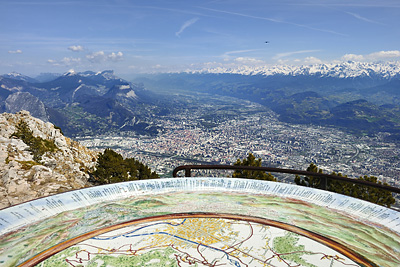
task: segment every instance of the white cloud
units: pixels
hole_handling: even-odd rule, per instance
[[[376,61],[400,58],[400,51],[398,50],[393,50],[389,51],[381,51],[372,53],[365,55],[348,54],[344,55],[341,59],[345,61]]]
[[[179,31],[174,34],[178,37],[180,37],[180,33],[181,35],[182,33],[185,29],[189,27],[195,23],[200,19],[196,17],[184,22],[184,23],[181,27]]]
[[[221,57],[222,57],[223,61],[227,61],[225,62],[231,61],[233,56],[230,55],[240,54],[244,54],[262,50],[263,49],[249,49],[247,50],[237,50],[225,52]],[[232,59],[238,63],[245,64],[244,61],[247,61],[247,63],[255,64],[259,64],[255,62],[256,60],[256,59],[248,57],[237,57],[234,59]],[[259,63],[263,63],[265,62],[261,62]],[[241,61],[243,62],[240,62]]]
[[[243,64],[252,65],[256,65],[265,64],[265,62],[261,60],[253,58],[245,57],[239,57],[235,59],[235,63],[236,62]]]
[[[111,60],[109,61],[114,61],[114,62],[123,60],[123,54],[124,53],[120,52],[115,53],[113,52],[107,56],[107,59]]]
[[[364,60],[364,56],[363,55],[349,54],[345,54],[341,59],[345,61],[362,61]]]
[[[274,59],[278,59],[291,56],[293,55],[307,53],[318,52],[321,50],[302,50],[298,51],[295,51],[282,53],[278,53],[274,58]]]
[[[78,45],[74,45],[69,47],[68,48],[68,49],[74,52],[77,52],[84,51],[84,48],[82,46]]]
[[[307,57],[304,59],[304,63],[307,64],[313,65],[314,64],[322,64],[323,62],[323,61],[315,57]]]
[[[379,60],[395,58],[400,57],[400,51],[398,50],[393,50],[391,51],[381,51],[369,54],[367,57],[368,58],[372,60]]]
[[[67,66],[79,64],[81,63],[81,58],[72,58],[64,57],[64,58],[58,61],[53,59],[49,59],[46,61],[54,66]]]
[[[278,65],[282,65],[289,64],[289,60],[285,59],[278,59],[277,62]]]
[[[50,59],[49,59],[46,61],[54,66],[60,66],[60,62],[59,64],[56,60]]]
[[[16,50],[11,50],[7,52],[10,54],[22,54],[22,50],[18,50],[20,49]]]
[[[69,58],[65,57],[60,61],[66,65],[76,64],[81,62],[81,58]]]
[[[99,52],[94,52],[90,54],[86,55],[86,58],[91,62],[99,62],[104,61],[106,57],[104,51],[97,51]]]
[[[123,53],[121,52],[116,52],[118,53],[113,52],[107,55],[104,51],[97,51],[99,52],[94,52],[90,54],[86,55],[86,57],[90,62],[94,63],[98,63],[104,61],[112,61],[114,62],[123,60]]]

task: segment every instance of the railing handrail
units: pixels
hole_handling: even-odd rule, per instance
[[[321,189],[327,190],[327,180],[329,179],[339,181],[344,181],[352,183],[357,184],[368,186],[381,189],[400,194],[400,188],[382,184],[351,178],[346,177],[320,173],[298,170],[280,168],[268,167],[241,166],[232,165],[183,165],[176,167],[173,171],[173,177],[177,177],[177,172],[185,169],[185,177],[191,177],[191,169],[214,169],[237,170],[246,170],[261,171],[277,173],[284,173],[301,175],[312,176],[321,178]]]

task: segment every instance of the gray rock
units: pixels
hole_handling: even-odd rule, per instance
[[[83,170],[89,170],[94,168],[95,164],[93,160],[97,158],[97,152],[94,152],[81,145],[77,142],[63,136],[59,130],[54,128],[52,124],[38,119],[30,115],[29,111],[22,111],[15,114],[4,113],[0,115],[0,209],[37,198],[71,190],[83,188],[92,185],[88,182],[89,174]],[[48,152],[43,155],[40,162],[33,161],[33,157],[28,149],[29,147],[21,140],[11,136],[20,120],[24,120],[29,126],[32,131],[34,136],[53,141],[59,149],[54,152]]]
[[[45,105],[39,99],[27,92],[17,92],[8,96],[5,102],[5,111],[11,113],[16,113],[22,110],[30,111],[31,115],[44,121],[49,121],[49,117],[46,111]]]

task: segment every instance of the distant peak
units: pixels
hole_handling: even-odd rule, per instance
[[[105,70],[101,72],[100,75],[102,75],[104,78],[109,79],[113,79],[118,78],[114,75],[114,71],[112,70]]]
[[[62,76],[68,76],[77,75],[77,71],[76,73],[74,69],[71,69]]]
[[[7,74],[3,75],[2,76],[4,77],[13,79],[18,80],[29,82],[36,82],[36,80],[30,77],[14,71]]]
[[[14,71],[11,72],[7,75],[12,76],[19,77],[20,76],[24,76],[22,74]]]

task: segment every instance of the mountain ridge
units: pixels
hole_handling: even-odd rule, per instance
[[[219,67],[209,68],[204,68],[196,70],[187,70],[183,73],[207,73],[222,74],[224,73],[248,75],[262,75],[266,76],[281,75],[291,76],[310,75],[315,75],[321,77],[355,78],[360,77],[371,77],[380,76],[386,79],[400,76],[400,62],[395,61],[393,62],[374,62],[376,63],[363,62],[347,61],[345,62],[295,66],[293,65],[256,66]]]
[[[308,71],[286,72],[270,75],[257,73],[253,75],[220,72],[174,73],[157,74],[135,79],[134,82],[141,82],[153,90],[172,92],[207,93],[212,95],[229,96],[252,101],[262,104],[277,113],[280,120],[287,123],[320,125],[338,128],[359,134],[373,134],[381,131],[393,133],[400,132],[400,63],[395,64],[399,69],[391,69],[391,64],[379,64],[372,68],[370,64],[361,64],[351,62],[336,67],[341,71],[334,74],[327,66],[323,75],[317,71],[312,72]],[[343,118],[339,117],[341,108],[350,112]],[[351,70],[358,75],[343,75],[347,70]],[[367,102],[361,104],[356,100],[362,100]],[[360,69],[369,66],[369,69]],[[291,75],[296,73],[301,75]]]
[[[196,93],[234,97],[259,103],[275,111],[283,122],[333,126],[357,132],[357,122],[362,134],[380,131],[391,132],[400,131],[400,62],[386,63],[365,63],[349,61],[330,65],[324,64],[305,66],[276,66],[267,70],[263,67],[234,70],[219,69],[176,73],[164,73],[142,76],[130,82],[118,77],[110,70],[99,72],[88,71],[78,72],[71,70],[48,81],[31,83],[22,75],[17,74],[0,76],[0,111],[15,112],[22,108],[28,110],[33,114],[39,114],[41,119],[51,122],[62,128],[68,136],[133,132],[137,134],[156,135],[163,128],[154,119],[162,109],[164,114],[172,114],[168,109],[173,110],[171,92]],[[344,120],[338,117],[340,108],[347,109],[353,117],[346,116]],[[353,101],[360,99],[369,101],[361,105]],[[163,100],[156,93],[163,93]],[[368,110],[367,105],[373,107]]]
[[[78,72],[71,70],[59,76],[54,76],[54,79],[41,82],[35,80],[19,79],[25,76],[18,74],[0,76],[0,102],[1,100],[0,111],[5,112],[16,112],[23,109],[45,121],[49,121],[62,128],[68,136],[84,134],[100,134],[112,131],[131,131],[143,134],[157,134],[157,128],[150,125],[146,120],[145,110],[155,108],[151,97],[141,85],[135,85],[116,76],[112,70],[97,72],[88,71]]]

